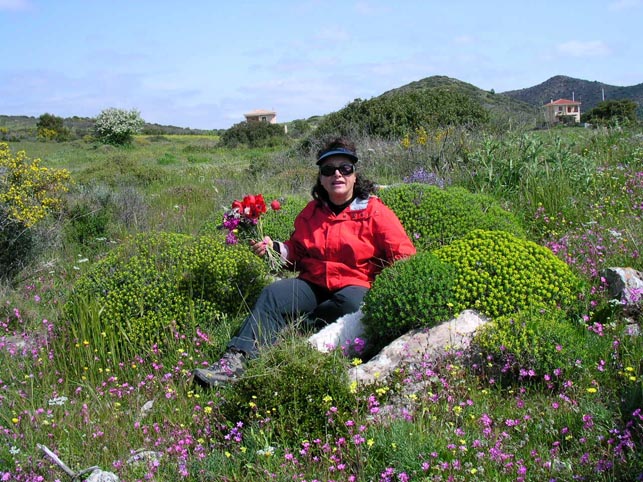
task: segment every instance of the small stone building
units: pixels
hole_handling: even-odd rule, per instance
[[[272,124],[277,124],[276,116],[276,112],[268,110],[257,109],[245,114],[246,122],[266,122]]]

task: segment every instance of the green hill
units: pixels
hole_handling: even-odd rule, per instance
[[[526,102],[521,99],[512,98],[511,96],[500,95],[492,91],[487,91],[465,82],[445,76],[431,76],[408,84],[384,93],[384,96],[399,92],[418,90],[441,89],[447,88],[468,96],[480,103],[483,107],[489,111],[492,118],[508,117],[522,124],[531,124],[540,118],[540,112],[533,103]]]

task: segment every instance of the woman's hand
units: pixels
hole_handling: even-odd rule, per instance
[[[273,244],[271,237],[265,236],[262,241],[250,240],[250,245],[254,253],[259,256],[264,256],[266,253],[268,247],[272,247],[272,242]]]

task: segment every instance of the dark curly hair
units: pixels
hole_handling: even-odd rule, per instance
[[[355,197],[362,199],[367,199],[370,195],[375,193],[375,184],[371,181],[365,178],[356,170],[355,174],[356,178],[353,192]],[[332,149],[342,148],[347,149],[357,154],[355,144],[350,140],[343,137],[330,140],[317,153],[318,158],[325,152]],[[330,202],[328,193],[321,183],[320,175],[318,175],[316,184],[312,189],[312,197],[319,201]]]

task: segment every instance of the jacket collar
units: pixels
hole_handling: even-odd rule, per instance
[[[363,210],[367,208],[370,197],[370,195],[368,198],[364,199],[358,198],[356,197],[349,206],[351,211],[359,211]]]

